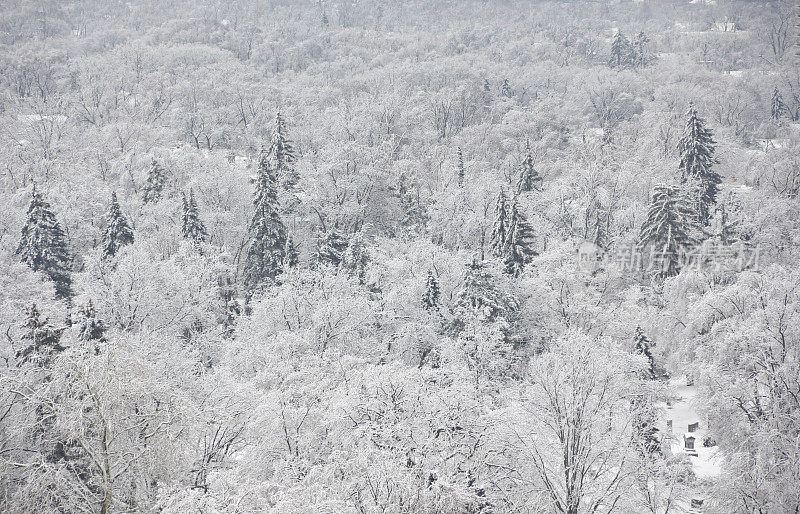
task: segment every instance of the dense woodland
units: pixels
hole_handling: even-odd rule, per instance
[[[800,510],[800,67],[797,8],[788,2],[425,0],[47,1],[6,0],[0,11],[0,512],[141,512],[555,512],[560,513],[685,512],[690,498],[702,497],[706,512],[780,513]],[[682,376],[695,381],[704,428],[720,459],[721,473],[712,478],[697,476],[690,456],[666,451],[665,411]]]

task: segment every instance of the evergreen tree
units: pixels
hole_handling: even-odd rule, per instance
[[[111,201],[107,218],[107,224],[103,242],[103,258],[109,258],[114,257],[119,250],[124,246],[131,244],[134,240],[133,232],[126,218],[122,212],[117,199],[116,192],[112,192]]]
[[[337,268],[343,261],[348,245],[348,239],[340,233],[337,229],[331,229],[323,234],[323,236],[319,239],[317,249],[313,256],[314,262],[318,265],[329,265]]]
[[[286,250],[286,242],[287,238],[286,229],[279,215],[279,204],[277,196],[277,178],[275,169],[270,165],[267,152],[262,151],[255,187],[254,202],[254,213],[249,225],[249,238],[250,242],[246,257],[243,276],[245,287],[251,292],[259,287],[273,282],[282,269]]]
[[[487,271],[483,262],[475,260],[468,266],[463,285],[457,295],[455,307],[456,312],[462,315],[474,316],[483,321],[492,322],[506,315],[516,307],[514,301],[499,291],[495,285],[495,278]]]
[[[276,117],[268,153],[272,161],[272,165],[276,172],[280,186],[286,190],[290,190],[294,188],[298,182],[299,178],[294,166],[296,159],[293,143],[289,139],[285,121],[280,111],[277,111]]]
[[[97,316],[96,310],[91,300],[90,300],[79,309],[75,325],[78,327],[78,336],[81,341],[91,341],[106,342],[106,332],[108,328],[105,322]]]
[[[788,110],[781,94],[777,87],[775,87],[773,92],[771,104],[771,118],[775,121],[777,121],[788,114]]]
[[[490,243],[493,255],[497,257],[502,257],[505,250],[508,237],[509,210],[508,201],[505,192],[501,189],[496,203],[495,212],[495,219],[490,238]]]
[[[508,233],[503,255],[506,273],[516,276],[520,275],[525,265],[531,261],[533,257],[539,254],[533,249],[534,241],[534,234],[531,226],[524,216],[515,197],[509,214]]]
[[[289,268],[293,268],[297,266],[299,262],[299,253],[298,249],[291,236],[287,236],[286,249],[284,260],[284,267],[288,269]]]
[[[641,327],[637,325],[634,336],[634,347],[635,353],[645,356],[648,361],[648,367],[646,371],[646,378],[652,380],[656,378],[655,361],[651,351],[653,343],[646,335]]]
[[[457,152],[457,182],[459,187],[463,187],[465,180],[465,168],[462,151],[462,147],[458,147]]]
[[[501,94],[507,98],[511,98],[513,95],[513,91],[507,78],[504,78],[503,81],[501,88]]]
[[[402,227],[411,231],[416,232],[424,228],[427,222],[427,213],[425,207],[420,200],[419,188],[416,183],[409,181],[405,173],[402,173],[399,179],[398,190],[402,215],[400,222]]]
[[[195,243],[203,243],[207,241],[208,235],[205,226],[199,216],[199,210],[192,189],[190,190],[189,200],[184,193],[183,196],[182,233],[183,237]]]
[[[629,40],[619,29],[614,36],[611,47],[611,57],[608,65],[612,68],[630,68],[634,63],[634,54],[632,46]]]
[[[597,204],[596,203],[594,211],[594,221],[591,230],[590,239],[597,247],[605,249],[607,244],[607,237],[603,210],[601,205]]]
[[[16,251],[22,262],[26,264],[33,270],[45,273],[55,285],[56,295],[60,298],[68,298],[70,294],[71,283],[70,270],[70,259],[65,235],[48,202],[44,200],[34,185],[26,222],[22,229],[21,238]]]
[[[491,90],[491,88],[489,80],[486,77],[484,80],[484,85],[483,87],[485,92],[490,92]]]
[[[632,47],[633,53],[633,65],[638,68],[644,68],[649,64],[650,58],[647,52],[647,45],[650,40],[643,31],[640,31],[635,38]]]
[[[661,185],[655,187],[646,219],[641,229],[639,240],[640,249],[650,245],[652,251],[659,257],[661,268],[659,272],[659,276],[673,276],[679,273],[680,267],[680,260],[683,253],[696,244],[697,240],[694,234],[697,229],[693,212],[686,197],[685,193],[679,186],[665,186]]]
[[[697,220],[702,224],[706,224],[715,201],[722,179],[711,167],[717,162],[714,158],[715,146],[711,131],[703,127],[703,120],[698,117],[696,109],[691,103],[687,114],[688,118],[684,134],[677,145],[681,155],[680,167],[682,180],[684,183],[691,179],[699,181]]]
[[[440,290],[439,285],[432,271],[429,269],[427,276],[425,291],[422,296],[422,305],[425,310],[439,310],[439,304]]]
[[[16,356],[22,362],[26,362],[32,360],[41,366],[46,366],[54,355],[66,349],[60,345],[60,340],[63,330],[55,329],[49,322],[48,318],[42,318],[41,314],[36,305],[32,304],[30,308],[26,309],[26,319],[23,327],[26,331],[22,336],[22,340],[25,341],[25,345],[21,350],[17,351]]]
[[[161,198],[164,189],[166,185],[167,177],[166,170],[158,164],[156,160],[152,159],[151,165],[143,191],[143,201],[145,204],[158,202]]]
[[[342,266],[352,275],[358,278],[360,284],[364,284],[366,277],[366,271],[369,260],[369,256],[361,231],[351,236],[347,249],[343,254]]]
[[[522,162],[520,167],[519,176],[517,184],[517,193],[520,194],[533,191],[539,189],[543,179],[535,169],[530,147],[529,140],[526,143],[526,156]]]

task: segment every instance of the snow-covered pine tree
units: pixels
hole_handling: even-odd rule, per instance
[[[591,241],[598,247],[604,249],[608,243],[607,239],[605,214],[601,206],[598,202],[594,208],[594,219],[589,236]]]
[[[644,68],[650,63],[650,57],[648,54],[647,45],[650,41],[646,34],[642,31],[640,31],[635,38],[632,45],[633,55],[633,65],[637,68]]]
[[[277,196],[277,178],[276,171],[270,164],[270,160],[267,152],[262,150],[255,185],[254,204],[254,212],[249,225],[249,244],[244,267],[243,278],[246,289],[251,293],[258,288],[272,283],[283,268],[286,249],[287,232],[279,214],[279,204]]]
[[[678,144],[681,157],[680,165],[681,179],[685,183],[691,179],[699,180],[699,192],[697,217],[699,222],[704,225],[708,222],[709,217],[722,181],[720,175],[713,170],[712,166],[717,162],[714,157],[715,143],[711,131],[703,127],[703,120],[698,116],[695,107],[690,103],[687,122],[684,133]]]
[[[506,272],[514,276],[519,276],[524,268],[534,257],[538,255],[534,248],[535,240],[534,232],[532,227],[523,214],[515,197],[509,214],[508,235],[503,258]]]
[[[49,204],[41,195],[34,185],[26,222],[21,231],[21,237],[16,252],[22,262],[26,264],[34,271],[40,271],[46,274],[54,284],[57,297],[62,298],[68,298],[71,293],[70,260],[66,237]]]
[[[167,174],[165,169],[153,158],[143,190],[143,203],[145,204],[158,202],[161,198],[163,192],[167,181]]]
[[[463,157],[462,148],[459,146],[457,149],[457,183],[459,187],[463,187],[465,180],[465,167]]]
[[[783,117],[788,115],[788,110],[781,94],[777,87],[775,87],[773,93],[771,103],[771,118],[775,121],[779,121]]]
[[[271,163],[277,174],[279,184],[285,190],[290,190],[294,188],[299,180],[299,176],[295,169],[295,164],[296,158],[293,144],[289,138],[285,120],[280,111],[277,111],[271,138],[271,142],[268,153],[273,162]]]
[[[484,84],[483,88],[485,92],[490,92],[491,90],[491,86],[489,81],[488,78],[485,78],[484,80]]]
[[[517,194],[539,190],[542,182],[542,178],[534,167],[534,163],[530,147],[529,139],[526,143],[526,156],[520,166],[519,177],[517,183]]]
[[[608,65],[612,68],[628,68],[634,65],[634,54],[632,46],[629,40],[621,31],[617,30],[613,38],[611,48],[611,57]]]
[[[312,257],[312,259],[317,266],[329,265],[337,268],[342,262],[348,247],[348,239],[335,228],[327,231],[321,237],[318,242],[317,248]]]
[[[424,310],[439,310],[439,304],[440,290],[439,285],[432,271],[428,270],[425,290],[422,296],[422,305]]]
[[[641,326],[637,326],[635,330],[634,339],[634,349],[635,353],[645,356],[648,362],[648,366],[646,370],[646,378],[653,380],[656,376],[655,364],[655,360],[652,354],[652,349],[653,343],[646,335]]]
[[[284,266],[286,269],[293,268],[297,266],[299,262],[299,252],[296,244],[291,236],[287,236],[286,249],[284,260]]]
[[[501,89],[501,95],[510,98],[513,96],[513,91],[510,85],[508,78],[504,78],[502,84]]]
[[[497,257],[503,257],[505,250],[508,237],[509,211],[508,200],[506,196],[505,191],[501,189],[496,203],[495,212],[495,219],[490,238],[490,245],[492,250],[492,254]]]
[[[364,284],[366,279],[366,271],[369,260],[369,255],[361,232],[358,232],[350,237],[347,248],[343,254],[342,265],[350,274],[358,279],[360,284]]]
[[[74,324],[78,330],[78,338],[83,341],[91,341],[106,342],[106,337],[105,335],[108,328],[105,322],[97,316],[96,310],[91,299],[79,308]]]
[[[46,366],[54,354],[61,352],[66,348],[59,343],[63,331],[53,327],[47,318],[43,318],[35,303],[26,309],[26,318],[23,327],[25,331],[21,339],[26,342],[23,348],[16,352],[16,357],[22,362],[33,360],[38,366]]]
[[[690,205],[685,192],[680,186],[657,185],[654,189],[650,206],[639,236],[639,248],[649,247],[660,260],[660,268],[658,274],[663,277],[676,275],[680,272],[681,255],[697,243],[695,234],[698,229],[695,220],[695,214]]]
[[[462,316],[466,315],[473,316],[482,321],[492,322],[507,314],[516,307],[513,300],[499,291],[495,284],[495,279],[487,270],[483,262],[475,260],[468,265],[463,285],[457,295],[455,306],[455,312]]]
[[[107,217],[107,224],[103,240],[103,258],[113,258],[122,247],[133,243],[134,239],[133,232],[126,218],[122,212],[118,202],[116,192],[112,192],[110,205]]]
[[[184,192],[183,196],[182,233],[183,237],[195,243],[203,243],[207,241],[208,235],[204,224],[199,216],[199,210],[192,190],[191,188],[188,200]]]

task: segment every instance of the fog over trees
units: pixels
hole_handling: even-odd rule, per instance
[[[6,0],[0,11],[0,513],[220,512],[667,513],[790,513],[800,509],[800,6],[789,0],[597,1],[450,0]]]

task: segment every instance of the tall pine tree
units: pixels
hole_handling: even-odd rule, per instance
[[[535,241],[533,230],[531,226],[520,209],[516,197],[509,212],[508,233],[506,243],[502,254],[506,273],[510,274],[514,276],[519,276],[527,263],[531,262],[532,258],[539,254],[533,248]]]
[[[501,189],[496,203],[495,212],[495,219],[490,238],[490,243],[493,255],[499,258],[503,256],[508,238],[509,210],[508,200],[506,196],[505,191]]]
[[[465,168],[462,151],[462,147],[458,147],[457,152],[457,183],[459,187],[463,187],[465,180]]]
[[[286,249],[287,236],[286,229],[279,215],[279,204],[277,196],[277,178],[276,171],[270,164],[267,152],[262,151],[255,185],[254,204],[254,212],[249,225],[249,244],[244,267],[243,278],[246,289],[251,293],[259,287],[272,283],[283,268]]]
[[[647,52],[647,45],[650,40],[643,31],[640,31],[635,38],[632,45],[633,57],[633,65],[638,68],[644,68],[650,63],[650,57]]]
[[[432,271],[428,270],[425,290],[422,296],[422,305],[425,310],[432,310],[439,311],[439,304],[440,290],[439,285]]]
[[[166,185],[167,179],[166,170],[159,165],[157,161],[153,159],[150,167],[145,185],[143,189],[143,201],[145,204],[158,202],[161,198],[163,192]]]
[[[107,224],[103,242],[103,258],[109,258],[114,257],[121,247],[132,244],[134,240],[133,232],[118,203],[116,192],[112,192],[111,201],[107,218]]]
[[[651,247],[652,255],[656,258],[659,265],[658,275],[663,277],[676,275],[680,272],[681,256],[697,243],[695,235],[697,228],[695,221],[695,215],[687,199],[685,191],[678,186],[661,186],[655,186],[650,206],[639,236],[639,248]]]
[[[17,351],[16,356],[22,362],[32,361],[41,366],[46,366],[54,355],[66,349],[60,343],[62,331],[53,327],[47,318],[43,318],[36,304],[32,304],[30,308],[26,309],[26,319],[23,327],[25,331],[21,339],[25,342],[23,348]]]
[[[190,189],[190,193],[188,201],[184,192],[183,197],[182,232],[183,237],[195,243],[203,243],[207,241],[208,235],[205,226],[199,216],[199,210],[192,189]]]
[[[647,378],[651,380],[655,379],[656,375],[655,364],[655,360],[652,354],[652,349],[653,343],[646,335],[641,327],[637,325],[634,336],[634,349],[635,353],[642,355],[648,360],[648,367],[645,372]]]
[[[34,185],[26,222],[22,229],[21,238],[16,251],[22,262],[26,264],[34,271],[40,271],[46,274],[54,284],[57,297],[62,298],[68,298],[71,293],[70,260],[66,237],[48,202],[44,200]]]
[[[541,177],[534,167],[534,163],[530,147],[529,139],[526,143],[526,156],[522,162],[520,167],[519,176],[517,184],[517,194],[538,190],[542,182],[542,178]]]
[[[271,143],[268,152],[277,175],[280,186],[286,190],[290,190],[294,188],[298,182],[299,178],[294,166],[296,160],[295,151],[292,143],[288,136],[288,132],[285,121],[280,111],[278,111],[276,117],[271,139]]]
[[[677,145],[681,155],[680,168],[683,183],[693,179],[699,181],[697,204],[697,216],[700,223],[705,224],[708,220],[722,181],[720,175],[713,170],[712,166],[717,162],[714,157],[715,145],[711,131],[703,127],[703,120],[698,116],[695,107],[690,103],[687,122],[684,133]]]
[[[634,55],[633,48],[629,40],[619,29],[613,37],[611,48],[611,57],[608,65],[612,68],[628,68],[634,65]]]
[[[777,87],[775,87],[773,93],[771,103],[771,116],[772,120],[777,121],[788,114],[788,110],[781,94]]]

